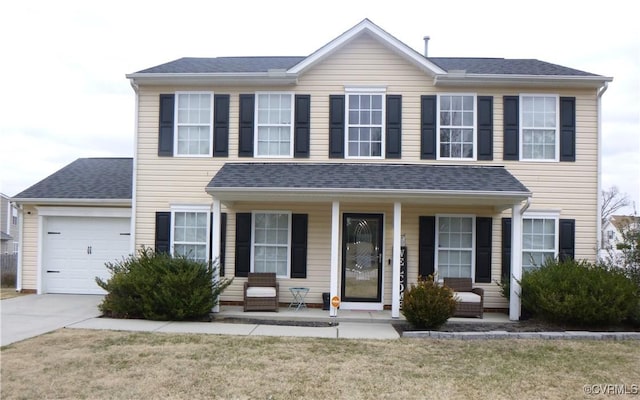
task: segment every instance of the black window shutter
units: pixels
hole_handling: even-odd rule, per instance
[[[227,213],[221,213],[220,220],[220,253],[218,261],[218,265],[220,277],[225,275],[225,265],[226,243],[226,233]],[[215,261],[213,254],[213,246],[210,246],[212,253],[209,258],[213,261]],[[211,232],[210,243],[213,243],[213,239],[214,237],[212,228]],[[213,226],[214,215],[212,212],[211,217],[211,226]]]
[[[214,97],[214,136],[213,153],[214,157],[228,157],[229,127],[229,108],[230,96],[227,94],[216,94]]]
[[[562,261],[575,258],[575,219],[559,219],[559,259]]]
[[[423,95],[421,98],[421,159],[436,159],[436,141],[437,101],[437,97],[434,95]]]
[[[476,217],[476,259],[475,282],[482,283],[491,283],[491,268],[492,238],[492,217]]]
[[[572,162],[576,161],[576,97],[560,97],[560,161],[567,161]]]
[[[294,128],[294,158],[308,158],[310,154],[310,95],[295,95],[295,109],[294,113],[295,117]]]
[[[435,261],[435,216],[419,216],[419,262],[418,273],[420,277],[425,278],[435,273],[434,263]]]
[[[308,220],[308,214],[292,214],[291,250],[291,278],[307,278],[307,242]]]
[[[155,251],[158,253],[170,253],[171,222],[171,212],[156,212],[155,219]]]
[[[252,213],[236,213],[236,238],[235,261],[235,277],[247,277],[250,270],[251,248],[251,227]]]
[[[477,100],[478,106],[478,114],[477,118],[478,132],[478,139],[477,160],[493,160],[493,96],[478,96]]]
[[[254,138],[255,98],[255,94],[240,94],[239,99],[239,148],[238,153],[239,157],[253,157],[254,153]]]
[[[511,218],[502,218],[502,266],[501,275],[502,279],[510,279],[511,275]]]
[[[330,95],[329,103],[329,158],[344,158],[345,126],[345,95]]]
[[[519,96],[503,96],[503,133],[504,137],[503,158],[505,160],[519,160]]]
[[[402,143],[401,136],[402,95],[386,95],[386,158],[393,159],[401,159],[401,151]]]
[[[159,125],[158,148],[158,156],[173,156],[174,130],[174,116],[175,94],[160,94],[159,101]]]

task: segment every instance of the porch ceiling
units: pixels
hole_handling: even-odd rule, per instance
[[[271,163],[226,163],[206,186],[206,192],[225,203],[240,201],[286,201],[319,202],[330,201],[391,202],[398,201],[417,204],[462,205],[492,206],[498,209],[505,209],[531,196],[531,192],[503,167],[487,166],[472,166],[372,163],[300,163],[275,162]]]

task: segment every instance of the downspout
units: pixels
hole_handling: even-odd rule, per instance
[[[23,253],[24,234],[23,211],[23,205],[16,204],[18,211],[18,230],[19,234],[18,253],[17,259],[16,278],[16,291],[21,293],[22,287]]]
[[[135,94],[134,119],[134,134],[132,170],[132,187],[131,210],[130,233],[130,253],[135,255],[136,249],[136,229],[137,189],[137,156],[138,140],[139,96],[139,85],[132,79],[129,80]]]
[[[522,208],[520,212],[521,217],[527,211],[531,204],[531,197],[527,197],[525,205]]]
[[[602,180],[601,176],[602,170],[602,129],[601,106],[601,98],[608,88],[608,84],[606,81],[603,86],[597,91],[597,168],[597,222],[596,236],[597,234],[596,252],[597,260],[599,261],[601,257],[602,243],[602,217],[601,213],[602,203]]]

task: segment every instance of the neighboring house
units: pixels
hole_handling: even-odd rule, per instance
[[[613,215],[605,225],[602,230],[603,234],[602,241],[602,248],[605,252],[605,255],[615,258],[621,255],[621,251],[617,249],[617,245],[623,243],[624,240],[622,234],[629,229],[640,229],[640,217],[627,215]]]
[[[204,260],[219,260],[220,274],[235,280],[220,297],[223,305],[243,302],[242,287],[250,271],[273,271],[279,276],[281,301],[290,301],[290,287],[308,287],[307,303],[321,304],[323,291],[340,298],[340,309],[377,310],[390,309],[393,317],[400,316],[401,264],[407,263],[406,284],[428,275],[469,277],[486,291],[485,308],[509,309],[512,320],[520,316],[519,296],[512,295],[509,305],[495,284],[502,276],[521,277],[522,268],[551,256],[596,259],[598,223],[600,99],[611,78],[531,59],[469,58],[438,58],[418,53],[366,19],[306,57],[252,57],[184,58],[127,75],[136,93],[136,123],[132,238],[137,249],[143,245]],[[24,288],[36,288],[35,276],[43,269],[32,254],[23,262]],[[40,212],[32,207],[24,222],[34,232]],[[511,290],[519,290],[514,279]]]
[[[81,158],[18,194],[11,199],[19,205],[22,220],[24,243],[18,273],[18,289],[24,291],[35,291],[39,293],[64,293],[101,294],[105,292],[95,284],[96,275],[107,279],[109,275],[104,263],[115,261],[131,253],[131,234],[132,158]]]
[[[0,254],[18,254],[19,239],[17,209],[12,205],[9,197],[4,194],[0,193]]]

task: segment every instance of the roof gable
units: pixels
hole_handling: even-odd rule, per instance
[[[406,59],[430,75],[447,73],[437,65],[430,61],[422,55],[376,25],[368,19],[364,19],[359,23],[322,47],[288,70],[287,72],[294,74],[302,74],[302,73],[323,60],[359,36],[367,33],[393,51]]]

